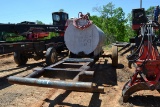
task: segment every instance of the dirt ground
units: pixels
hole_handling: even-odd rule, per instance
[[[160,94],[156,91],[141,91],[134,94],[130,97],[128,102],[123,104],[121,96],[122,94],[122,89],[124,85],[128,80],[133,73],[134,72],[134,68],[130,69],[127,65],[126,55],[124,56],[119,56],[119,64],[117,68],[112,67],[111,64],[111,60],[110,58],[106,58],[100,57],[99,59],[94,66],[96,75],[94,79],[95,82],[99,85],[104,86],[104,93],[96,93],[82,92],[68,91],[60,89],[44,88],[40,87],[30,86],[12,84],[8,83],[7,78],[7,77],[15,75],[18,76],[25,76],[31,73],[34,68],[37,67],[45,67],[46,65],[44,60],[34,61],[33,59],[29,59],[29,60],[25,66],[18,66],[14,63],[13,56],[5,57],[7,58],[4,57],[0,59],[0,107],[160,107]],[[110,54],[110,52],[106,50],[105,53],[106,55]]]

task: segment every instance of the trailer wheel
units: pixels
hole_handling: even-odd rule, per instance
[[[46,64],[48,65],[55,64],[53,63],[57,62],[58,59],[56,50],[52,47],[51,47],[47,49],[46,54]]]
[[[20,66],[21,65],[25,65],[27,63],[28,59],[25,55],[22,54],[24,53],[18,52],[14,52],[14,59],[15,63],[19,65]]]
[[[114,45],[112,45],[112,66],[116,67],[118,64],[118,47]]]

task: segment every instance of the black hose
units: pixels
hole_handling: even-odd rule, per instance
[[[137,53],[140,49],[144,40],[144,36],[142,36],[142,39],[139,45],[139,46],[136,51],[134,51],[130,56],[129,54],[128,59]],[[141,53],[138,57],[133,60],[128,60],[134,62],[139,59],[142,55]]]
[[[144,67],[146,63],[148,60],[147,60],[151,54],[151,45],[150,45],[152,42],[152,37],[151,32],[148,32],[149,35],[147,35],[148,37],[148,41],[149,41],[147,45],[148,45],[148,49],[147,54],[145,59],[141,65],[138,66],[141,67],[143,66]],[[148,26],[151,27],[151,26],[152,25]],[[150,30],[149,29],[149,31],[150,31]],[[150,43],[149,44],[149,42],[150,42]]]

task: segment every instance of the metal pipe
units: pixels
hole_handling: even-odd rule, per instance
[[[30,74],[25,77],[29,78],[37,78],[43,75],[45,70],[41,68],[42,69],[36,69]]]
[[[58,88],[68,90],[82,91],[93,92],[104,92],[104,91],[103,87],[94,87],[93,83],[91,82],[80,82],[68,81],[52,80],[54,81],[49,80],[39,79],[30,78],[18,77],[14,76],[10,76],[9,78],[8,76],[8,80],[10,83],[17,84],[25,85],[36,86],[44,87],[53,88]]]
[[[140,8],[142,8],[142,0],[140,0]]]

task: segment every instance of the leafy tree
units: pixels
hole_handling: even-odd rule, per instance
[[[128,26],[130,26],[131,28],[132,22],[132,15],[133,14],[129,13],[127,14],[127,18],[126,18]]]
[[[115,5],[112,4],[112,2],[110,2],[106,5],[101,6],[103,7],[93,7],[93,11],[99,12],[102,17],[107,18],[112,17],[114,12],[113,12],[115,8]]]
[[[44,24],[42,21],[36,20],[36,24]]]
[[[103,30],[106,35],[107,40],[106,42],[108,43],[118,41],[123,41],[125,40],[125,36],[126,32],[125,24],[127,20],[125,18],[125,13],[124,13],[122,8],[121,7],[115,8],[115,7],[112,3],[112,2],[111,2],[106,5],[101,6],[103,7],[93,7],[94,11],[96,11],[100,13],[100,17],[92,17],[93,22],[95,22],[95,24]]]
[[[60,9],[59,12],[64,12],[64,9]]]
[[[153,20],[153,16],[154,6],[150,6],[146,11],[146,14],[149,20]]]
[[[111,2],[107,4],[102,6],[92,8],[94,9],[92,10],[99,13],[99,16],[91,16],[90,18],[97,26],[103,30],[106,35],[107,40],[106,42],[107,44],[110,43],[117,41],[129,41],[129,37],[130,38],[136,35],[134,31],[132,29],[132,15],[130,12],[127,16],[127,18],[125,18],[125,13],[124,13],[122,8],[121,7],[115,8],[115,5]],[[153,14],[154,6],[150,6],[146,11],[146,15],[151,17],[149,18],[152,18]]]
[[[129,41],[129,37],[130,38],[135,36],[135,33],[133,29],[132,28],[132,13],[128,13],[127,18],[126,17],[127,22],[125,26],[126,30],[125,39],[124,41]]]
[[[153,12],[155,7],[154,6],[150,6],[146,11],[146,15],[153,15]]]

